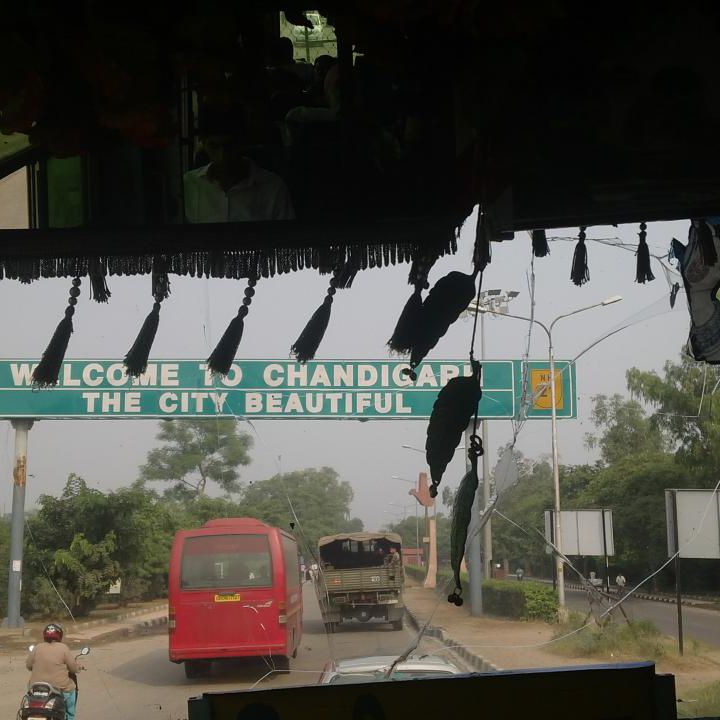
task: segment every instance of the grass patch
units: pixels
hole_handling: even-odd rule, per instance
[[[571,614],[567,621],[559,625],[554,634],[554,638],[563,638],[549,646],[554,653],[570,657],[600,657],[609,659],[630,658],[638,658],[646,660],[659,660],[667,655],[664,637],[652,622],[645,620],[634,621],[630,624],[618,621],[609,623],[603,627],[592,625],[582,630],[583,618],[580,614]],[[567,635],[578,630],[571,635]]]
[[[706,717],[720,717],[720,681],[696,689],[686,691],[683,695],[682,702],[678,701],[678,717],[683,718]]]

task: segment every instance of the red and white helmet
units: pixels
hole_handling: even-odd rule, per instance
[[[62,641],[63,637],[63,629],[61,625],[57,623],[51,623],[46,626],[43,631],[43,638],[45,642],[58,642]]]

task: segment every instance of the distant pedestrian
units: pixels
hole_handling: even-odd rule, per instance
[[[518,581],[523,581],[524,571],[522,568],[518,568],[515,573]]]
[[[618,596],[622,596],[624,593],[626,583],[626,579],[622,573],[618,573],[615,579],[615,583],[617,587],[617,592]]]

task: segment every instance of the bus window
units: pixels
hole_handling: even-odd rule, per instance
[[[267,535],[243,535],[214,535],[188,538],[184,541],[181,568],[181,579],[180,584],[182,589],[225,588],[267,586],[272,584],[272,564]]]

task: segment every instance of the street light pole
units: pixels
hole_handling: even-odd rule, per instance
[[[480,312],[500,315],[534,323],[544,330],[548,338],[549,377],[551,408],[551,434],[554,498],[554,543],[557,550],[555,561],[559,606],[565,609],[564,562],[562,558],[562,530],[559,473],[559,461],[557,437],[557,417],[554,351],[552,333],[557,321],[588,310],[613,304],[622,300],[622,296],[614,295],[599,303],[577,309],[559,316],[554,319],[549,327],[535,319],[477,307]]]
[[[483,508],[487,508],[490,501],[490,482],[491,484],[489,465],[488,430],[488,421],[485,417],[482,421],[482,435],[483,453],[482,457],[483,479]],[[486,579],[490,579],[492,575],[492,519],[489,518],[483,529],[483,575]],[[481,359],[485,360],[485,318],[483,313],[480,318],[481,326]]]
[[[416,497],[416,501],[414,504],[415,511],[416,537],[416,550],[420,552],[419,525],[419,517],[418,508],[420,504]],[[417,484],[413,481],[393,474],[392,479],[407,483],[414,486]],[[407,448],[411,448],[408,445]]]
[[[560,554],[562,550],[562,535],[560,489],[559,474],[559,463],[557,441],[556,385],[555,380],[554,350],[552,339],[552,325],[547,332],[549,352],[551,410],[551,420],[553,479],[554,494],[555,542],[558,552],[555,557],[556,577],[558,592],[558,603],[561,608],[565,606],[564,563]]]

